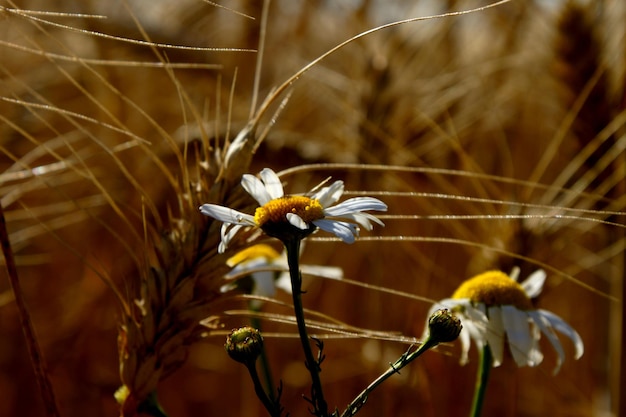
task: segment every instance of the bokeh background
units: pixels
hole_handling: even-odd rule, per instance
[[[312,67],[275,100],[260,121],[259,133],[267,131],[246,170],[299,168],[284,174],[287,192],[305,192],[328,176],[344,180],[352,195],[375,194],[390,205],[385,227],[362,233],[365,238],[352,245],[314,237],[306,244],[302,262],[343,267],[346,282],[306,278],[305,307],[352,326],[377,332],[366,338],[327,337],[322,376],[329,403],[341,409],[408,348],[407,339],[421,336],[430,302],[450,295],[462,280],[489,269],[521,267],[522,277],[543,266],[550,276],[536,306],[556,312],[578,330],[585,343],[585,356],[574,362],[571,342],[562,340],[568,357],[558,376],[551,375],[556,355],[542,339],[546,359],[539,367],[517,369],[509,358],[491,374],[484,416],[618,416],[624,381],[622,347],[626,188],[625,131],[626,5],[619,1],[514,1],[477,13],[401,24],[358,38]],[[488,1],[371,1],[275,0],[268,4],[266,25],[262,20],[263,1],[165,1],[25,0],[0,2],[0,193],[23,290],[63,417],[120,415],[114,394],[121,384],[117,337],[125,316],[118,297],[134,302],[140,267],[147,257],[144,223],[160,216],[172,222],[150,223],[164,235],[183,213],[179,184],[200,182],[202,156],[224,149],[206,147],[233,139],[270,91],[327,51],[355,35],[393,21],[487,6]],[[186,360],[158,383],[158,398],[170,416],[265,416],[244,368],[228,359],[223,350],[224,330],[250,323],[245,299],[226,297],[209,299],[213,328],[202,338],[179,348]],[[469,414],[478,353],[472,348],[469,365],[460,367],[458,343],[429,353],[373,393],[359,416],[463,416]],[[45,415],[9,283],[4,274],[0,282],[0,417]],[[265,318],[262,322],[275,384],[283,383],[283,403],[292,416],[307,415],[308,383],[294,327]],[[264,313],[288,314],[288,309],[267,302]],[[259,42],[265,50],[255,86]],[[277,294],[279,301],[289,302],[289,294]],[[210,277],[219,284],[220,269]]]

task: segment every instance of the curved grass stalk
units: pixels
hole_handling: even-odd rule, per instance
[[[31,13],[25,12],[15,6],[14,2],[8,1],[14,8],[7,8],[0,5],[0,10],[12,15],[27,19],[37,23],[87,35],[141,46],[156,48],[173,49],[192,51],[205,52],[209,51],[214,52],[257,52],[249,49],[206,47],[198,47],[158,43],[143,41],[135,39],[116,36],[100,32],[77,28],[69,25],[66,25],[35,17],[35,13]]]
[[[400,241],[409,242],[426,242],[433,243],[452,244],[478,248],[502,254],[517,259],[522,260],[560,276],[572,282],[589,291],[614,302],[619,302],[619,299],[596,288],[570,275],[565,273],[561,270],[550,265],[532,258],[514,253],[507,250],[476,242],[453,238],[414,236],[399,236],[363,236],[358,239],[361,241],[374,241],[378,242],[389,241],[396,242]],[[308,240],[321,242],[332,241],[337,241],[337,238],[327,237],[312,237]]]

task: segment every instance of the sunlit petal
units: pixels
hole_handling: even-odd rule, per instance
[[[240,225],[235,225],[228,223],[224,223],[220,230],[221,235],[221,239],[220,243],[218,247],[218,253],[224,253],[228,245],[237,232],[244,226]]]
[[[288,213],[287,212],[286,217],[289,223],[298,228],[302,230],[306,230],[309,229],[309,225],[300,217],[296,214],[292,213]]]
[[[260,173],[260,175],[265,185],[265,188],[271,199],[279,198],[284,196],[284,192],[280,178],[276,175],[274,171],[268,168],[264,168]]]
[[[300,269],[303,275],[310,275],[329,279],[340,280],[343,278],[343,270],[338,267],[325,266],[315,265],[302,265]]]
[[[344,201],[334,206],[325,209],[324,211],[327,216],[334,217],[338,217],[363,211],[371,210],[380,211],[387,211],[387,205],[380,200],[370,197],[356,197]]]
[[[531,274],[521,285],[529,298],[534,298],[538,296],[541,292],[546,279],[546,273],[543,269],[539,269]]]
[[[255,225],[253,216],[225,207],[217,205],[211,204],[203,204],[200,208],[201,213],[207,216],[214,218],[219,221],[235,224]]]
[[[289,272],[284,272],[279,275],[278,279],[275,280],[274,284],[277,289],[280,289],[288,293],[292,293],[292,287]]]
[[[242,178],[241,185],[261,206],[266,204],[273,199],[272,198],[262,181],[255,176],[248,174],[244,174]]]
[[[344,191],[344,185],[343,181],[336,181],[328,187],[323,187],[322,189],[312,196],[312,198],[317,199],[324,208],[328,207],[337,202],[343,193]]]
[[[373,227],[370,221],[372,221],[384,227],[384,223],[379,219],[372,215],[368,213],[351,213],[350,214],[346,214],[339,216],[343,219],[347,219],[357,223],[367,230],[371,231]]]

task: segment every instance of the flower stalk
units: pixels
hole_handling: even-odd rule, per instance
[[[314,408],[314,415],[322,417],[328,416],[328,406],[323,393],[320,375],[321,369],[319,360],[314,357],[306,328],[302,298],[302,280],[299,268],[299,259],[301,239],[297,238],[283,240],[287,252],[287,256],[292,288],[292,295],[295,315],[300,339],[305,357],[305,365],[309,372],[312,383],[310,400]]]

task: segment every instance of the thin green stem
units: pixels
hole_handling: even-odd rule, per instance
[[[270,398],[276,398],[273,381],[269,362],[265,348],[260,355],[260,360],[261,372],[263,375],[267,392]],[[256,317],[251,317],[251,326],[262,332],[260,320]],[[258,312],[260,309],[250,306],[251,310]]]
[[[245,364],[248,370],[254,385],[256,395],[260,399],[264,406],[272,417],[281,417],[281,407],[279,403],[268,396],[268,395],[264,389],[256,369],[255,361]]]
[[[311,402],[314,408],[314,414],[319,417],[328,417],[328,408],[327,403],[324,397],[319,373],[321,371],[319,363],[314,357],[307,332],[302,301],[302,281],[299,268],[300,244],[301,240],[297,238],[292,239],[283,241],[287,252],[287,256],[292,288],[292,292],[295,315],[300,338],[305,357],[305,365],[309,372],[312,381],[311,396]]]
[[[481,414],[484,398],[492,364],[492,354],[489,347],[486,343],[481,352],[479,365],[477,373],[476,384],[472,408],[470,416],[473,417],[479,417]]]
[[[411,353],[412,346],[397,360],[389,366],[391,367],[381,375],[366,388],[349,404],[341,415],[341,417],[350,417],[357,413],[366,402],[370,393],[393,374],[399,373],[399,371],[426,351],[437,345],[439,343],[429,337],[421,346],[412,352]]]

